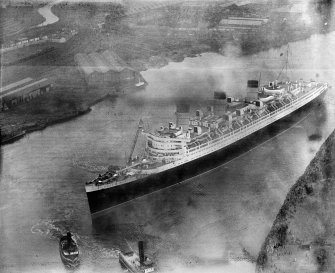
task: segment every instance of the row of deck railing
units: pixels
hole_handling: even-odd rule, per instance
[[[188,150],[188,153],[192,153],[194,151],[211,144],[229,137],[235,135],[241,131],[245,130],[247,128],[259,123],[264,120],[286,109],[295,104],[298,100],[301,101],[312,96],[323,88],[323,86],[321,86],[314,91],[310,93],[310,92],[303,94],[294,98],[288,103],[280,107],[279,107],[275,110],[266,114],[266,115],[261,116],[255,120],[234,130],[225,132],[224,134],[215,139],[208,141],[205,146],[205,144],[199,145]]]
[[[322,90],[328,86],[321,85],[320,87],[316,88],[313,92],[309,92],[296,97],[292,99],[292,101],[265,115],[260,117],[256,120],[252,121],[249,123],[237,129],[211,140],[206,143],[199,145],[196,147],[189,149],[187,153],[190,154],[196,150],[198,150],[204,147],[219,141],[221,141],[235,135],[241,131],[247,128],[259,123],[261,121],[265,120],[278,113],[288,108],[293,105],[298,105],[298,98],[301,103],[306,99],[311,97]],[[142,175],[137,173],[133,176],[131,176],[119,181],[109,181],[105,182],[100,185],[97,185],[93,183],[86,186],[93,188],[97,190],[107,187],[111,185],[115,186],[127,183],[137,179]],[[156,169],[146,171],[148,175],[151,173],[158,172],[160,169],[164,170],[168,167],[166,165],[170,165],[171,163],[155,168]]]

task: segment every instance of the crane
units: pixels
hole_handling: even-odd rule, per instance
[[[128,159],[128,163],[130,163],[133,156],[134,151],[135,149],[139,134],[143,129],[143,122],[141,118],[139,121],[139,122],[138,126],[134,140],[132,144],[130,155]]]

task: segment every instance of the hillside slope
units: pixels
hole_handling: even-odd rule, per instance
[[[323,144],[320,149],[303,174],[289,192],[283,205],[278,214],[269,234],[266,239],[260,252],[257,262],[257,272],[284,272],[288,273],[293,272],[335,272],[335,130]]]

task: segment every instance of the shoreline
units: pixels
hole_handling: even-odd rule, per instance
[[[19,130],[10,133],[5,135],[0,135],[0,145],[3,146],[11,144],[23,138],[28,134],[38,131],[41,131],[48,127],[65,122],[72,120],[80,116],[88,113],[92,110],[91,107],[109,98],[114,96],[118,97],[122,95],[116,95],[106,94],[90,103],[88,105],[85,109],[77,110],[73,110],[73,112],[69,114],[64,112],[64,115],[58,118],[57,117],[50,119],[47,118],[46,122],[42,123],[37,122],[33,125],[22,126]],[[197,57],[204,53],[218,53],[210,50],[208,51],[203,51],[199,53],[198,52],[194,54],[189,52],[184,51],[181,53],[183,56],[178,55],[177,59],[170,56],[166,57],[158,58],[157,63],[154,64],[149,61],[145,62],[146,67],[138,70],[140,73],[149,69],[158,69],[162,68],[166,66],[172,62],[183,62],[187,58],[192,58]],[[2,139],[10,137],[7,141]]]
[[[36,123],[30,126],[24,127],[24,126],[17,131],[16,131],[14,135],[9,138],[11,139],[6,140],[2,139],[8,137],[8,135],[1,135],[1,139],[0,143],[2,147],[3,146],[11,144],[25,137],[27,134],[32,133],[37,131],[41,131],[51,126],[72,120],[76,118],[91,112],[91,107],[103,101],[108,98],[112,97],[113,95],[108,94],[104,96],[93,101],[93,102],[88,104],[87,108],[78,110],[75,110],[71,113],[63,116],[59,118],[48,120],[44,123]]]
[[[240,57],[251,56],[261,52],[279,48],[287,44],[308,39],[313,35],[323,35],[331,32],[331,28],[326,32],[313,30],[303,31],[295,36],[289,35],[285,37],[287,39],[273,40],[265,40],[260,46],[248,38],[241,41],[235,41],[228,38],[217,38],[215,29],[207,29],[202,38],[198,37],[190,38],[189,44],[185,45],[183,38],[177,43],[170,47],[168,46],[161,48],[159,52],[155,55],[152,53],[143,55],[139,54],[133,58],[126,60],[129,65],[140,72],[150,69],[158,69],[166,66],[172,62],[182,62],[187,58],[193,58],[205,53],[213,53],[225,55],[225,48],[227,44],[231,44],[240,48]],[[64,110],[59,107],[58,112],[52,117],[42,113],[41,116],[32,117],[30,124],[21,124],[21,128],[17,130],[12,129],[5,135],[1,137],[10,139],[1,142],[1,145],[12,143],[21,138],[28,133],[43,129],[54,124],[68,121],[86,113],[90,112],[90,107],[95,104],[107,98],[106,94],[100,94],[100,98],[93,99],[91,104],[88,97],[78,95],[73,101],[66,99],[63,102],[67,104],[76,103],[77,99],[88,103],[83,106],[78,103],[80,107],[70,107]],[[42,51],[35,55],[30,56],[22,62],[29,61],[35,62],[35,57],[43,58],[47,58],[60,52],[64,48],[57,50],[51,50],[47,52]],[[58,14],[59,10],[59,2],[55,2],[50,6],[50,10],[59,20],[55,24],[64,23],[64,14]],[[9,66],[17,63],[23,60],[19,60],[10,64]],[[166,31],[172,30],[173,32],[174,28],[166,28]],[[89,37],[93,33],[87,33]],[[134,26],[133,30],[138,29]],[[130,36],[125,35],[129,38],[133,38]],[[214,46],[219,44],[219,47]]]
[[[43,124],[36,124],[32,126],[24,126],[17,131],[10,134],[16,134],[8,140],[2,141],[3,138],[9,135],[2,135],[0,143],[2,146],[10,144],[21,139],[29,133],[43,130],[48,127],[57,124],[71,120],[90,112],[92,106],[112,96],[110,93],[99,98],[88,104],[87,108],[79,110],[74,110],[71,115],[65,114],[59,118],[55,118],[50,121],[48,120]],[[199,56],[205,53],[212,53],[221,54],[220,52],[207,48],[207,50],[200,50],[196,52],[189,52],[195,49],[182,48],[176,54],[176,50],[168,52],[163,52],[161,55],[155,56],[157,58],[150,59],[142,62],[143,67],[139,67],[138,71],[141,72],[145,71],[149,69],[159,69],[169,65],[172,61],[177,63],[182,62],[187,58],[194,58]],[[241,54],[241,56],[250,56],[265,51],[269,50],[272,48],[279,48],[286,44],[270,47],[264,50],[258,50],[257,52],[253,52]],[[288,42],[290,43],[310,38],[312,36],[310,36],[300,39]],[[323,35],[328,33],[318,33]],[[315,33],[311,35],[319,34]]]
[[[22,127],[19,131],[9,139],[7,140],[2,140],[8,135],[1,136],[1,146],[5,146],[6,145],[11,144],[23,138],[28,134],[37,131],[41,131],[53,125],[65,122],[74,119],[91,111],[91,110],[90,106],[89,108],[83,110],[79,110],[72,114],[62,116],[61,118],[51,120],[44,123],[40,123],[40,124],[37,123],[31,126],[26,127]]]
[[[327,229],[327,225],[332,226],[327,221],[327,217],[330,217],[329,212],[319,210],[325,207],[330,206],[325,196],[327,192],[331,193],[335,176],[332,166],[334,166],[335,131],[333,131],[323,143],[314,157],[306,168],[304,173],[300,176],[287,194],[285,199],[262,246],[257,258],[256,271],[260,273],[265,272],[273,273],[276,272],[292,272],[285,270],[291,267],[290,260],[293,260],[299,264],[299,262],[308,263],[311,267],[316,266],[320,268],[331,260],[330,254],[326,257],[325,264],[320,263],[318,259],[318,251],[322,249],[327,252],[329,251],[324,247],[335,238],[322,232],[322,228]],[[305,208],[310,202],[314,202],[315,208],[307,210]],[[314,216],[321,213],[325,214],[320,218],[325,218],[320,222]],[[307,229],[302,231],[299,225],[302,225]],[[313,230],[312,226],[315,226]]]

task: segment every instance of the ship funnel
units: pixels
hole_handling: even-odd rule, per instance
[[[214,91],[214,100],[225,100],[227,97],[225,92],[218,91]]]
[[[259,86],[259,81],[257,80],[248,80],[247,85],[248,88],[258,88]]]
[[[139,241],[138,243],[139,253],[140,263],[142,264],[144,261],[145,260],[144,255],[144,243],[143,241]]]
[[[178,103],[176,106],[176,126],[182,126],[183,128],[187,128],[189,124],[189,120],[191,116],[190,109],[190,105],[186,103]]]

